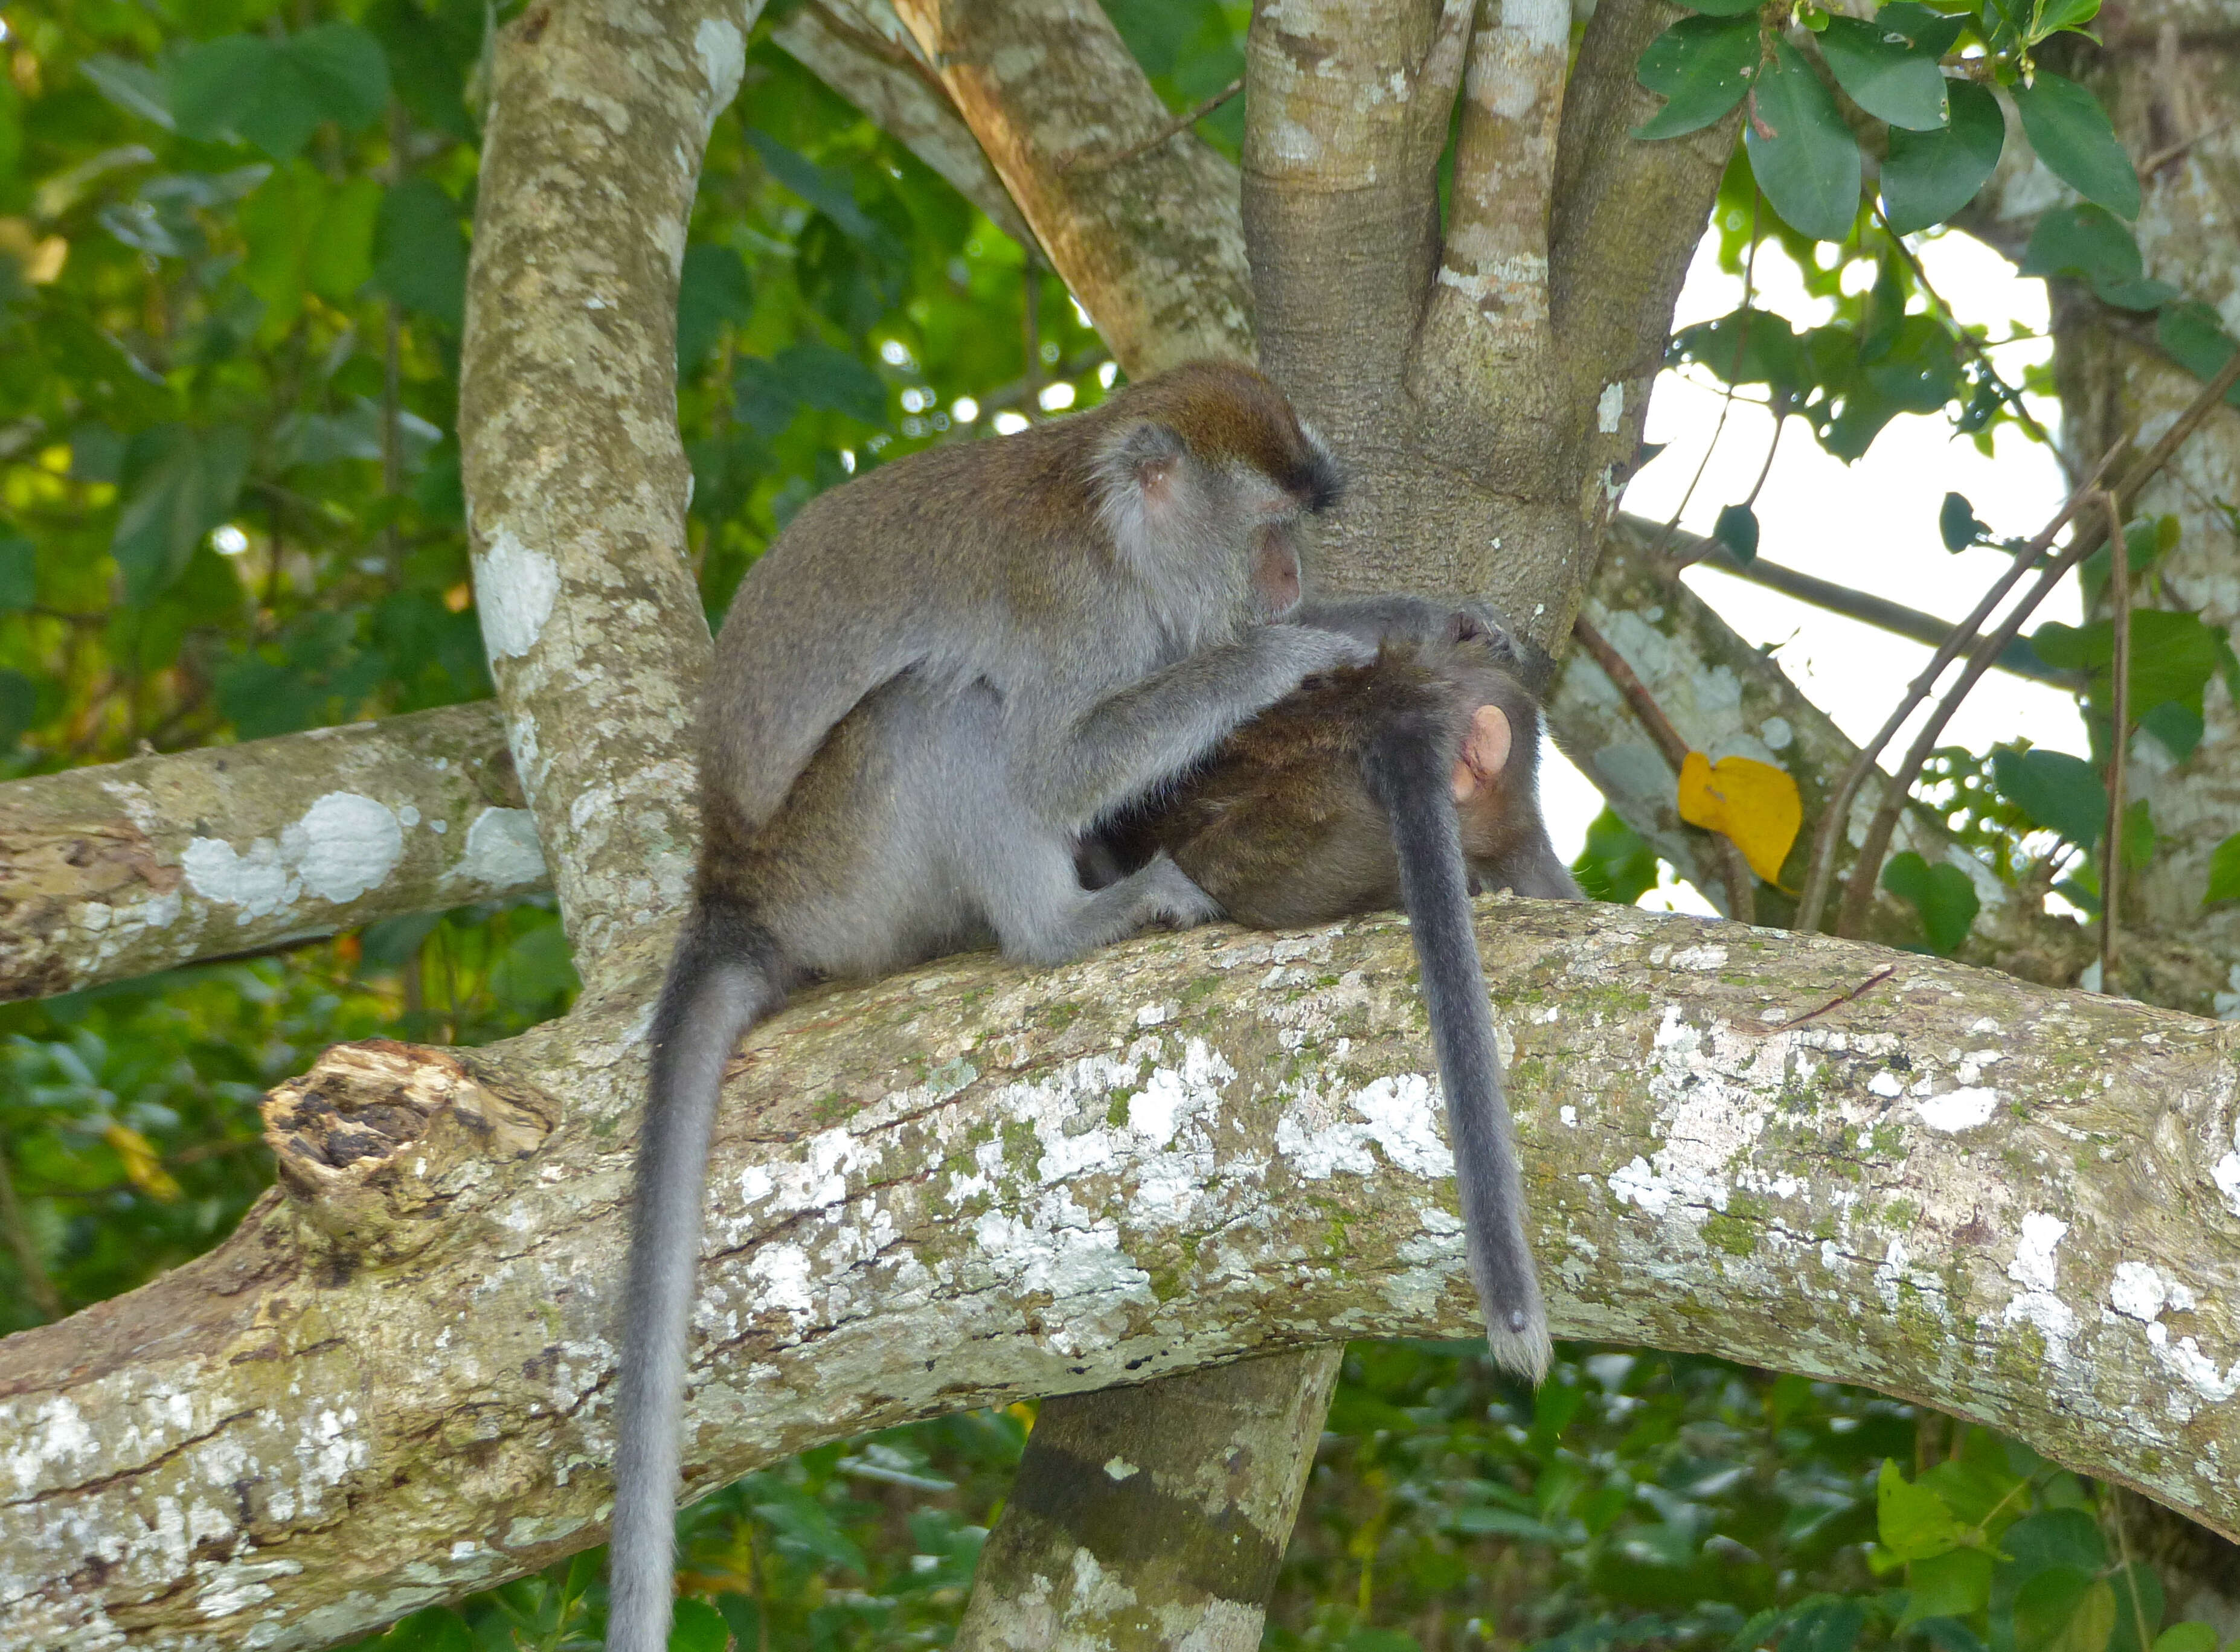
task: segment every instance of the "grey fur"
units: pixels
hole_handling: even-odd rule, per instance
[[[1168,858],[1157,856],[1102,890],[1084,890],[1073,872],[1077,842],[1097,818],[1182,769],[1310,675],[1371,657],[1362,642],[1326,629],[1265,623],[1268,539],[1335,499],[1336,469],[1270,385],[1249,369],[1199,363],[1132,388],[1099,409],[1003,440],[931,449],[823,496],[803,510],[743,583],[720,638],[703,714],[703,845],[697,898],[658,1009],[626,1294],[608,1644],[616,1652],[662,1652],[669,1623],[678,1428],[707,1147],[724,1062],[740,1034],[809,976],[869,976],[991,939],[1018,963],[1053,964],[1159,922],[1187,926],[1216,915],[1213,903]]]

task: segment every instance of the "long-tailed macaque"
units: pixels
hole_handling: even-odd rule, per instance
[[[1497,1362],[1537,1382],[1550,1355],[1544,1309],[1524,1229],[1522,1183],[1468,897],[1483,888],[1558,900],[1582,895],[1550,843],[1537,797],[1538,703],[1512,669],[1522,662],[1504,633],[1474,612],[1388,596],[1301,610],[1301,621],[1386,639],[1377,662],[1323,672],[1231,735],[1206,762],[1103,827],[1090,863],[1111,876],[1170,857],[1233,919],[1263,929],[1309,925],[1397,903],[1409,914],[1447,1105],[1471,1271]]]
[[[1300,524],[1335,503],[1341,483],[1330,455],[1268,380],[1243,365],[1199,362],[1133,385],[1098,408],[1007,438],[935,448],[869,473],[808,504],[749,574],[720,635],[702,716],[703,841],[695,896],[653,1020],[650,1091],[641,1139],[624,1306],[609,1643],[617,1652],[662,1652],[670,1616],[679,1421],[708,1146],[723,1068],[739,1036],[806,978],[878,973],[993,938],[1010,959],[1045,963],[1067,959],[1155,922],[1189,925],[1215,914],[1213,902],[1163,855],[1093,893],[1074,877],[1074,848],[1094,821],[1197,761],[1309,675],[1367,661],[1373,649],[1340,632],[1271,622],[1298,601]]]

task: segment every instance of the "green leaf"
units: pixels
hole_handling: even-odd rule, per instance
[[[672,1623],[667,1642],[668,1652],[727,1652],[730,1639],[730,1630],[720,1611],[704,1601],[685,1595],[674,1602]]]
[[[2152,1652],[2217,1652],[2218,1636],[2215,1627],[2204,1622],[2187,1621],[2163,1629],[2153,1642]]]
[[[1908,1603],[1899,1628],[1914,1627],[1927,1619],[1967,1617],[1983,1609],[1988,1604],[1994,1562],[1987,1549],[1959,1547],[1946,1554],[1911,1562],[1907,1574]]]
[[[1912,0],[1893,0],[1876,12],[1872,23],[1878,31],[1899,37],[1914,50],[1932,58],[1941,58],[1953,48],[1968,21],[1964,15],[1946,15]]]
[[[2061,30],[2073,29],[2082,30],[2082,26],[2097,16],[2100,9],[2100,0],[2042,0],[2040,10],[2030,33],[2033,43]]]
[[[818,166],[765,132],[750,129],[745,135],[773,177],[828,217],[850,238],[889,256],[906,256],[892,234],[863,210],[845,173]]]
[[[1948,82],[1950,122],[1941,131],[1922,132],[1893,128],[1880,179],[1884,207],[1894,231],[1907,233],[1946,220],[1973,199],[1998,163],[2005,136],[2005,121],[1992,92],[1971,82]]]
[[[2107,1652],[2150,1652],[2162,1622],[2166,1602],[2163,1585],[2152,1568],[2137,1562],[2118,1567],[2107,1579],[2116,1598],[2116,1621]]]
[[[687,247],[681,270],[678,293],[677,355],[680,372],[689,372],[715,346],[724,322],[742,326],[752,313],[752,288],[744,261],[735,249],[724,245],[698,244]]]
[[[1734,384],[1764,383],[1782,400],[1801,400],[1815,379],[1788,319],[1769,310],[1743,308],[1713,321],[1689,326],[1675,336],[1670,353],[1670,360],[1697,362],[1725,382]]]
[[[830,346],[813,343],[793,346],[770,360],[769,366],[777,382],[808,407],[838,412],[868,424],[879,425],[887,420],[887,386],[854,355]]]
[[[176,126],[163,77],[144,65],[104,53],[96,53],[81,61],[77,68],[108,102],[128,113],[149,120],[169,131]]]
[[[176,582],[201,539],[231,511],[247,469],[250,445],[249,431],[235,424],[199,430],[181,423],[154,426],[134,436],[127,445],[121,485],[124,501],[110,548],[123,576],[123,599],[128,605],[139,606]]]
[[[37,599],[37,559],[35,544],[28,537],[0,533],[0,612],[23,610],[33,606]]]
[[[361,129],[379,116],[388,99],[387,62],[375,37],[353,23],[328,23],[278,41],[244,33],[221,37],[190,48],[171,64],[167,81],[168,103],[181,134],[209,141],[238,135],[283,163],[297,155],[322,120],[333,119],[347,130]]]
[[[1859,203],[1861,176],[1860,153],[1830,95],[1793,46],[1777,40],[1774,70],[1760,73],[1749,97],[1750,114],[1745,126],[1745,143],[1754,175],[1779,216],[1802,236],[1841,242],[1850,234]]]
[[[1990,538],[1990,529],[1974,516],[1970,502],[1957,491],[1947,491],[1939,511],[1939,532],[1947,551],[1956,553],[1983,543]]]
[[[2198,746],[2206,727],[2202,711],[2177,702],[2166,702],[2153,707],[2137,719],[2138,729],[2153,736],[2177,763],[2183,763]]]
[[[1943,862],[1932,865],[1914,851],[1906,851],[1890,858],[1880,880],[1884,889],[1913,904],[1919,913],[1929,943],[1939,956],[1950,956],[1963,941],[1980,909],[1980,899],[1971,881],[1963,869]],[[1943,1604],[1923,1608],[1921,1615],[1964,1612],[1971,1609]]]
[[[475,1652],[475,1639],[463,1618],[443,1608],[430,1608],[401,1620],[374,1644],[382,1652]]]
[[[2016,1579],[2027,1579],[2043,1569],[2065,1568],[2094,1575],[2109,1563],[2105,1539],[2092,1515],[2083,1509],[2071,1507],[2050,1509],[2014,1522],[2001,1537],[2001,1547],[2008,1555]]]
[[[1993,777],[1996,789],[2035,825],[2056,831],[2070,842],[2090,849],[2103,835],[2108,810],[2107,792],[2092,764],[2069,754],[2040,749],[2023,749],[2003,746],[1993,749]]]
[[[1662,139],[1697,130],[1723,117],[1742,98],[1761,63],[1760,30],[1753,5],[1746,14],[1728,20],[1716,17],[1686,17],[1670,26],[1645,48],[1636,70],[1640,84],[1668,99],[1663,108],[1631,134],[1636,139]]]
[[[1840,86],[1867,112],[1899,128],[1923,131],[1943,129],[1948,121],[1947,83],[1936,55],[1918,50],[1899,32],[1855,18],[1835,15],[1818,37],[1822,55]]]
[[[1901,1560],[1925,1560],[1950,1551],[1960,1544],[1963,1534],[1940,1495],[1931,1488],[1907,1482],[1892,1461],[1884,1459],[1877,1481],[1877,1535],[1882,1546]]]
[[[467,253],[456,203],[433,180],[415,177],[387,191],[377,214],[374,243],[373,279],[383,290],[406,308],[430,316],[456,331],[463,323]]]
[[[0,749],[10,748],[37,720],[38,696],[37,684],[28,676],[14,670],[0,669]]]
[[[281,49],[292,70],[301,78],[323,117],[333,119],[346,130],[363,130],[380,116],[389,102],[390,82],[386,58],[379,42],[366,30],[347,22],[330,22],[287,37]]]
[[[260,90],[273,80],[277,53],[272,42],[262,37],[235,34],[192,45],[170,63],[165,74],[165,99],[180,134],[198,140],[218,140],[234,134],[237,123]],[[307,137],[316,117],[303,130]]]
[[[1581,854],[1572,864],[1573,874],[1590,899],[1630,905],[1658,883],[1658,860],[1646,843],[1615,811],[1606,807],[1590,824]]]
[[[1760,0],[1710,0],[1708,3],[1693,4],[1693,10],[1705,16],[1722,18],[1742,17],[1755,18],[1761,9]]]
[[[2152,310],[2176,296],[2176,288],[2143,278],[2142,256],[2131,231],[2106,209],[2088,203],[2049,210],[2042,216],[2026,252],[2020,273],[2034,276],[2070,276],[2084,280],[2101,300],[2117,307],[2139,310]]]
[[[2031,83],[2012,89],[2026,135],[2038,158],[2083,196],[2127,219],[2137,216],[2141,197],[2137,174],[2097,98],[2083,85],[2041,69]]]
[[[1949,1616],[1924,1618],[1914,1626],[1939,1652],[1987,1652],[1983,1641],[1963,1621]]]
[[[2223,841],[2211,855],[2203,905],[2240,898],[2240,833]]]
[[[717,1597],[716,1604],[730,1630],[736,1645],[745,1652],[750,1652],[764,1644],[761,1603],[752,1596],[735,1592],[727,1592]]]
[[[1737,503],[1725,506],[1720,511],[1712,537],[1730,550],[1738,561],[1746,563],[1754,561],[1760,540],[1760,526],[1753,510],[1748,504]]]
[[[1865,1622],[1867,1607],[1864,1600],[1854,1597],[1823,1601],[1799,1612],[1780,1639],[1780,1652],[1852,1652]]]
[[[2240,345],[2223,329],[2218,313],[2204,303],[2189,302],[2167,307],[2157,321],[2157,343],[2187,370],[2205,382],[2214,377]],[[2226,403],[2240,407],[2240,384],[2227,393]]]
[[[2054,1567],[2033,1575],[2018,1591],[2014,1606],[2015,1639],[2017,1652],[2106,1652],[2116,1618],[2115,1595],[2108,1582],[2072,1567]]]

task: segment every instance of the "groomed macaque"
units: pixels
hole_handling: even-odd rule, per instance
[[[1581,892],[1550,845],[1537,798],[1538,704],[1516,673],[1517,650],[1498,629],[1470,610],[1437,610],[1408,598],[1380,598],[1303,611],[1303,620],[1387,638],[1376,663],[1321,673],[1232,735],[1206,763],[1100,830],[1093,875],[1117,876],[1168,856],[1234,920],[1270,929],[1326,923],[1353,913],[1398,905],[1409,914],[1448,1109],[1471,1272],[1498,1362],[1538,1382],[1550,1356],[1544,1309],[1524,1229],[1523,1195],[1495,1032],[1471,923],[1470,894],[1504,888],[1537,898],[1581,899]]]
[[[740,1035],[809,977],[870,976],[991,939],[1021,963],[1061,962],[1157,922],[1190,925],[1215,914],[1215,903],[1164,855],[1092,893],[1074,877],[1074,846],[1094,821],[1202,758],[1226,736],[1313,674],[1369,660],[1371,646],[1337,631],[1274,623],[1298,602],[1300,524],[1336,502],[1341,482],[1328,451],[1266,379],[1243,365],[1198,362],[1132,386],[1098,408],[1001,440],[939,446],[870,472],[808,504],[750,571],[727,616],[703,702],[701,772],[703,836],[694,900],[657,1009],[625,1289],[609,1643],[617,1652],[662,1652],[670,1620],[679,1417],[709,1140],[723,1068]]]

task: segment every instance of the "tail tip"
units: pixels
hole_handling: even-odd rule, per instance
[[[1490,1317],[1487,1340],[1490,1353],[1497,1365],[1537,1387],[1544,1381],[1552,1356],[1552,1346],[1543,1317],[1517,1307],[1499,1316]]]

